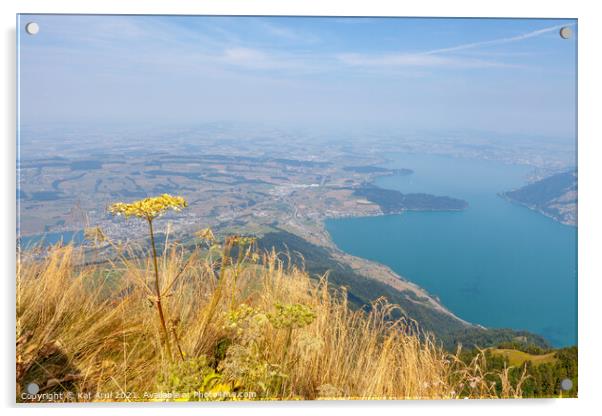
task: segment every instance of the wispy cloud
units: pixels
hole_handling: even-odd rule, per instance
[[[515,66],[505,63],[472,58],[456,57],[444,57],[431,54],[413,54],[399,53],[375,55],[354,54],[338,54],[337,59],[342,63],[350,66],[363,67],[436,67],[459,68],[471,68],[504,67]]]
[[[51,25],[53,34],[62,46],[63,50],[53,50],[54,55],[79,54],[93,54],[99,57],[106,53],[108,63],[113,61],[116,70],[128,63],[132,65],[141,64],[155,68],[176,66],[216,71],[250,72],[257,75],[264,71],[273,74],[278,70],[284,77],[288,73],[305,74],[340,71],[343,67],[347,69],[376,71],[409,68],[419,69],[434,68],[461,69],[507,67],[519,67],[520,65],[501,61],[507,57],[502,54],[489,54],[481,49],[497,45],[517,42],[559,30],[563,25],[557,25],[513,36],[411,53],[398,51],[379,53],[322,51],[318,48],[301,49],[290,46],[321,41],[313,32],[285,26],[265,20],[258,20],[253,26],[265,35],[276,37],[284,42],[267,47],[265,42],[242,38],[229,27],[223,27],[219,22],[204,23],[203,30],[188,26],[183,26],[163,19],[122,17],[111,19],[99,19],[85,16],[71,21],[69,25]],[[119,55],[121,60],[108,59]],[[367,19],[355,19],[368,24]],[[73,33],[79,33],[78,38],[73,39]],[[49,53],[49,45],[42,48]],[[341,19],[346,22],[353,19]]]
[[[454,46],[413,53],[405,53],[399,52],[379,54],[369,54],[347,53],[337,54],[337,58],[341,63],[352,66],[375,67],[433,67],[466,68],[509,67],[519,67],[520,65],[512,64],[496,61],[480,59],[462,56],[449,57],[440,55],[493,46],[521,41],[540,36],[544,34],[556,31],[567,25],[557,25],[525,33],[515,36],[462,44]]]
[[[215,62],[235,66],[242,67],[248,69],[278,70],[283,69],[309,69],[308,63],[299,57],[291,56],[287,56],[283,54],[273,53],[260,49],[240,47],[233,47],[225,49],[221,55],[215,56],[207,56],[206,58]]]
[[[313,33],[305,31],[300,31],[289,28],[284,26],[278,25],[272,24],[274,23],[263,22],[262,25],[263,30],[270,36],[282,39],[286,41],[290,41],[295,43],[304,44],[314,44],[319,42],[320,38]]]

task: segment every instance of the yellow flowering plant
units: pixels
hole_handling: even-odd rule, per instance
[[[108,211],[114,215],[124,215],[126,219],[130,217],[137,217],[148,221],[152,249],[152,253],[155,275],[155,300],[167,349],[167,353],[170,360],[172,359],[169,334],[163,309],[157,258],[157,253],[154,235],[153,224],[153,220],[167,212],[170,209],[178,212],[187,206],[187,202],[183,197],[164,194],[157,197],[150,197],[130,203],[118,202],[109,206]],[[181,349],[178,344],[178,349],[183,360],[184,358]]]
[[[183,197],[177,196],[173,196],[168,194],[164,194],[157,197],[151,197],[130,203],[117,202],[109,206],[108,211],[115,215],[124,215],[126,219],[133,216],[145,219],[151,221],[160,216],[169,210],[179,211],[187,206],[187,202]]]

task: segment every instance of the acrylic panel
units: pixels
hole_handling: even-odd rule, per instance
[[[521,398],[577,397],[577,20],[547,19],[104,15],[21,15],[17,16],[18,112],[16,400],[20,402],[150,401]]]

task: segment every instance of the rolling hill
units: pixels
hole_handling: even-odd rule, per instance
[[[500,195],[511,201],[518,203],[567,225],[577,225],[577,173],[574,169],[565,172],[559,173],[545,178],[515,190],[504,193]]]

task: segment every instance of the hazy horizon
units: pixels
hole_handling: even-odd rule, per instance
[[[44,15],[20,15],[20,27],[33,20],[41,26],[36,37],[20,33],[20,126],[60,123],[115,123],[190,124],[219,121],[328,126],[398,126],[411,130],[482,130],[513,134],[574,138],[576,111],[576,37],[563,41],[557,32],[561,26],[570,25],[576,35],[576,20],[540,19],[318,18],[306,17],[127,16]]]

